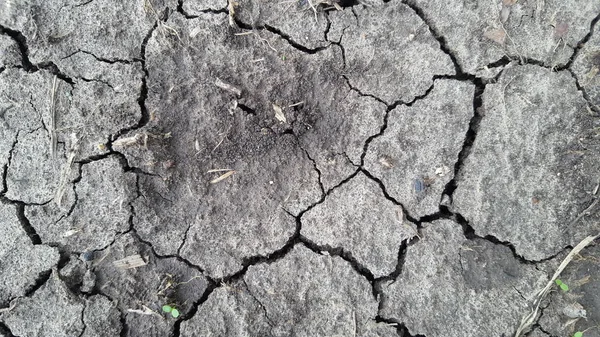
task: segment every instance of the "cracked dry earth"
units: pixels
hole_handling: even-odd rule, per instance
[[[382,336],[513,336],[523,316],[532,310],[535,294],[545,286],[562,260],[581,240],[600,231],[600,1],[518,0],[443,2],[420,0],[351,2],[251,0],[133,0],[0,0],[0,162],[2,177],[0,212],[0,336]],[[600,336],[600,246],[593,242],[571,262],[560,277],[570,290],[553,289],[544,300],[527,336]],[[179,316],[163,312],[165,305],[178,310]]]

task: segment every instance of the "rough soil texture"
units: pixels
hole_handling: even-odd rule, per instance
[[[445,337],[514,336],[523,316],[531,311],[537,293],[545,286],[569,251],[586,237],[600,233],[600,3],[596,1],[518,0],[439,2],[420,0],[363,1],[155,0],[128,1],[0,0],[0,337],[125,336],[283,336]],[[552,286],[526,336],[600,336],[600,251],[597,240],[576,256],[559,277],[568,290]]]

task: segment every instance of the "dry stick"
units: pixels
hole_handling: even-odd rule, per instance
[[[53,82],[51,94],[50,117],[50,126],[51,150],[51,154],[54,160],[56,158],[57,146],[56,131],[55,106],[55,95],[57,83],[57,76],[55,75],[53,79]]]
[[[555,281],[561,273],[571,261],[575,255],[576,255],[593,241],[600,236],[600,234],[593,236],[588,236],[577,245],[572,250],[565,258],[555,272],[552,278],[544,288],[535,295],[535,298],[532,304],[534,308],[531,312],[523,317],[519,326],[514,336],[519,337],[523,335],[527,331],[528,331],[535,322],[541,303],[553,285]]]

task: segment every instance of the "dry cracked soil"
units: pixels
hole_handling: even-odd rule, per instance
[[[171,337],[196,336],[417,337],[600,336],[600,246],[597,239],[577,253],[568,255],[583,239],[600,232],[600,0],[492,0],[488,1],[374,0],[0,0],[0,337]],[[570,261],[556,280],[554,273],[566,256]],[[534,313],[523,332],[519,330],[524,316]],[[548,284],[552,285],[542,298],[538,294]]]

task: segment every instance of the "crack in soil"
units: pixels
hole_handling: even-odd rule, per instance
[[[23,229],[26,233],[33,245],[41,245],[42,243],[41,239],[37,232],[28,219],[25,214],[25,203],[19,202],[15,202],[16,208],[16,214]]]
[[[562,66],[560,70],[565,69],[570,69],[574,61],[579,54],[580,52],[590,39],[593,35],[594,31],[596,25],[600,19],[600,12],[590,23],[590,28],[588,32],[576,45],[574,49],[574,51],[568,61],[564,66]]]
[[[426,337],[425,335],[421,335],[419,334],[415,335],[411,334],[408,328],[405,324],[392,319],[385,318],[379,315],[377,315],[375,319],[376,322],[380,323],[384,323],[395,327],[397,331],[398,335],[405,337]]]
[[[200,17],[197,15],[193,15],[186,12],[183,8],[184,0],[178,0],[176,11],[181,14],[187,19],[194,19]],[[218,9],[214,9],[210,8],[201,10],[199,10],[199,12],[209,14],[228,14],[227,4],[225,7]]]
[[[326,46],[314,48],[309,48],[299,43],[294,40],[290,36],[279,29],[275,27],[265,24],[258,26],[254,26],[247,24],[243,22],[237,18],[234,18],[236,25],[240,28],[244,30],[248,30],[252,31],[256,30],[260,31],[265,30],[273,34],[278,36],[287,42],[291,46],[296,49],[304,53],[309,54],[315,54],[319,52],[327,49],[331,47],[332,43]]]

